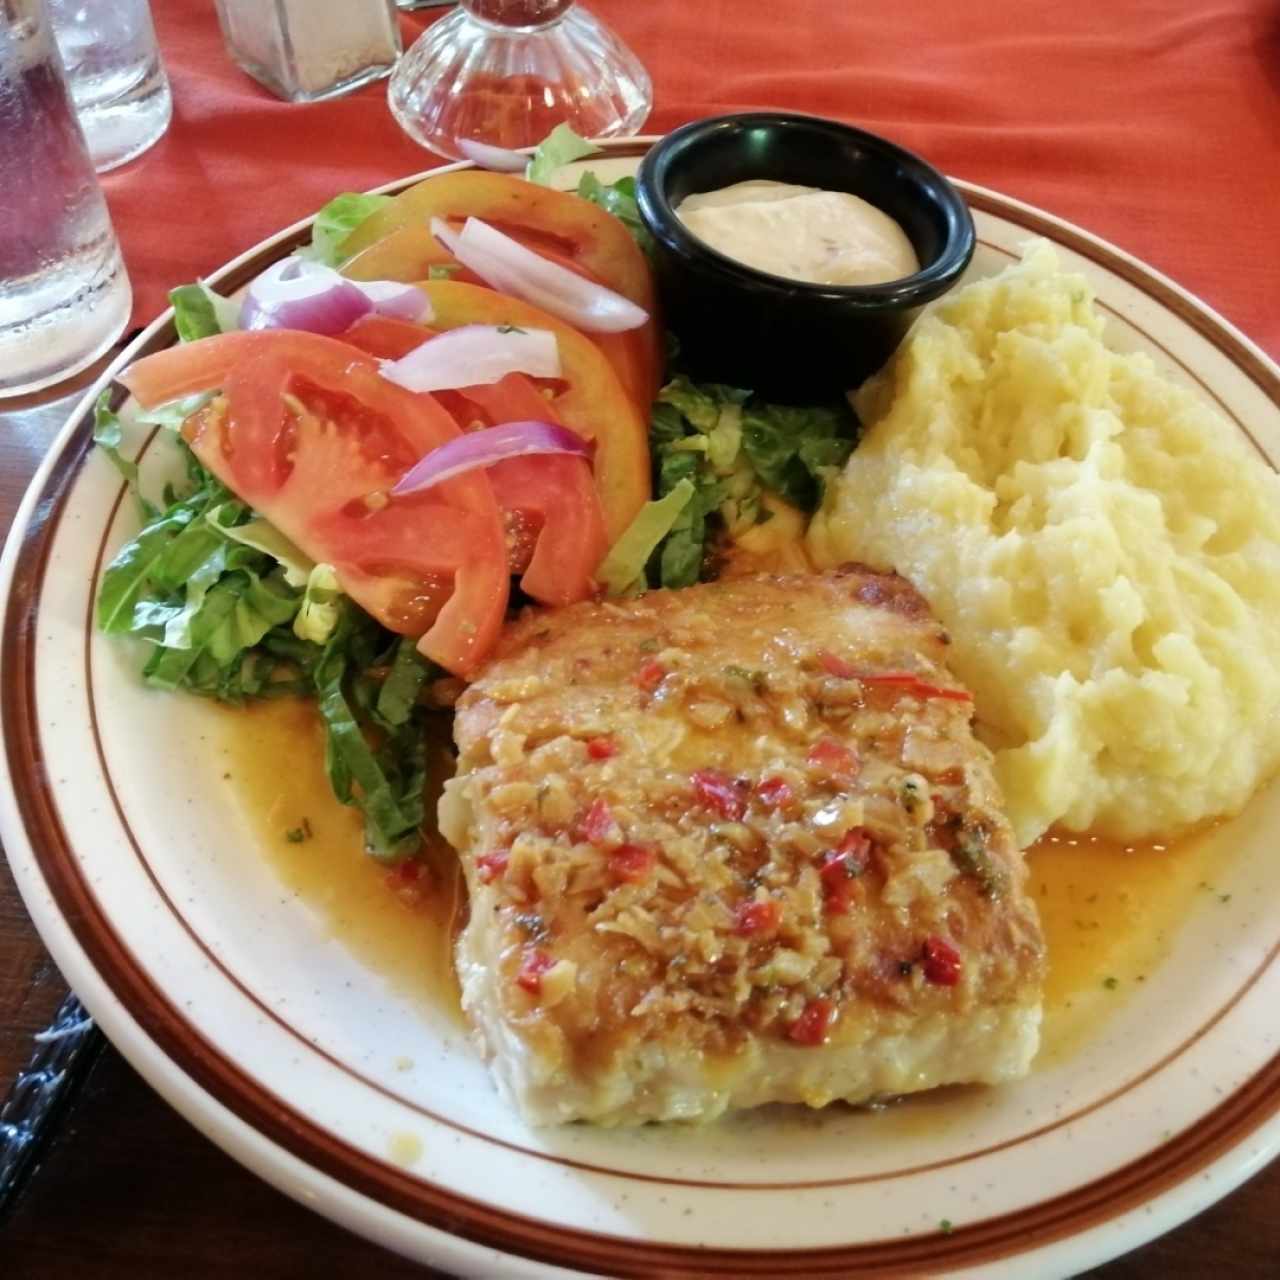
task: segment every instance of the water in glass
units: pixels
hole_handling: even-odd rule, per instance
[[[153,144],[167,129],[172,113],[171,92],[160,57],[147,0],[48,0],[55,34],[75,104],[96,169],[102,173],[125,163]]]
[[[88,365],[111,346],[127,324],[132,295],[112,226],[75,113],[41,0],[0,0],[0,395],[12,395],[46,386]]]

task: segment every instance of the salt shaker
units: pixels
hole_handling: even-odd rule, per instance
[[[290,101],[311,102],[343,94],[390,73],[402,50],[395,0],[215,0],[227,50],[239,67],[278,96]]]

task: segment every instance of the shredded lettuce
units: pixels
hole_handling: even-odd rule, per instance
[[[181,342],[189,342],[220,333],[232,331],[239,328],[240,304],[219,295],[201,280],[192,284],[182,285],[170,291],[169,298],[175,312],[175,326]]]
[[[746,409],[742,421],[742,448],[761,483],[801,509],[811,512],[821,503],[826,479],[847,461],[856,441],[849,433],[851,413],[836,406],[797,407],[759,404]]]
[[[340,247],[357,227],[370,216],[391,202],[391,196],[356,193],[342,193],[332,199],[320,209],[313,220],[311,243],[297,251],[297,255],[336,268],[345,260]]]
[[[343,601],[339,620],[314,669],[314,684],[326,730],[326,768],[334,794],[342,803],[359,807],[365,816],[365,841],[368,852],[381,860],[397,860],[416,851],[424,818],[425,737],[419,711],[396,700],[397,709],[405,713],[397,725],[383,719],[380,726],[382,741],[375,747],[357,710],[367,715],[375,705],[367,672],[389,659],[384,647],[387,633],[351,603]],[[393,672],[407,646],[398,637],[390,660]],[[409,645],[405,662],[417,662],[426,676],[426,666]]]
[[[600,148],[577,135],[566,123],[558,124],[534,151],[526,168],[525,177],[529,181],[543,185],[550,185],[550,180],[555,171],[564,165],[599,152]]]
[[[258,516],[241,521],[242,512],[236,503],[225,503],[207,512],[205,517],[220,532],[230,539],[271,556],[280,565],[285,582],[292,587],[306,587],[316,568],[316,564],[270,523]]]
[[[326,728],[326,758],[336,795],[364,812],[366,844],[375,857],[395,859],[415,852],[423,819],[424,733],[418,695],[432,669],[409,642],[386,631],[342,595],[331,565],[315,565],[268,523],[253,514],[174,437],[186,460],[188,480],[180,492],[168,491],[163,511],[148,503],[142,529],[117,554],[104,573],[97,603],[97,623],[104,632],[131,636],[148,646],[142,676],[150,687],[189,692],[236,704],[263,697],[301,696],[315,699]],[[97,431],[104,450],[119,455],[120,424],[103,401]]]
[[[665,587],[684,587],[699,581],[706,565],[708,540],[719,527],[735,539],[771,517],[763,496],[770,492],[807,512],[819,504],[826,476],[846,461],[856,441],[856,421],[847,406],[825,406],[798,408],[762,403],[745,390],[711,383],[699,384],[679,375],[662,388],[652,412],[650,438],[654,454],[659,495],[667,495],[686,484],[693,494],[683,505],[650,566],[650,579]]]
[[[602,183],[594,172],[588,171],[582,175],[577,188],[578,196],[601,207],[619,219],[632,235],[646,255],[652,254],[653,238],[640,218],[636,196],[635,177],[625,176],[609,184]]]
[[[385,729],[397,729],[407,723],[417,703],[419,694],[431,669],[417,651],[413,640],[403,636],[397,645],[391,667],[380,687],[374,709],[375,716]]]
[[[148,410],[138,412],[133,420],[139,423],[159,426],[174,432],[178,431],[187,418],[209,402],[216,393],[211,391],[197,394]]]
[[[314,564],[306,577],[303,597],[293,623],[294,634],[300,639],[317,643],[327,643],[338,623],[342,593],[336,572],[329,564]]]
[[[637,514],[612,547],[597,571],[596,578],[612,596],[631,594],[645,585],[645,566],[659,543],[668,535],[686,507],[695,495],[694,484],[682,477],[664,497],[647,503]]]
[[[123,440],[123,428],[120,418],[110,407],[111,392],[108,388],[102,392],[95,404],[93,440],[120,474],[139,505],[143,518],[147,519],[155,515],[155,508],[142,496],[139,486],[138,468],[136,462],[123,456],[119,451]]]

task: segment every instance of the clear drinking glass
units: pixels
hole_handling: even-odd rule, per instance
[[[131,306],[131,290],[108,213],[71,100],[42,0],[0,0],[0,395],[13,395],[44,387],[89,365],[112,345],[126,326]]]
[[[397,121],[418,143],[448,158],[464,158],[457,140],[468,139],[511,148],[536,144],[562,121],[586,138],[628,136],[638,131],[648,114],[653,100],[650,77],[634,54],[607,26],[572,0],[460,0],[457,10],[428,27],[401,60],[389,83],[388,100]]]
[[[97,171],[105,172],[129,161],[152,145],[167,130],[172,114],[171,92],[160,57],[147,0],[48,0],[54,31],[81,124]]]

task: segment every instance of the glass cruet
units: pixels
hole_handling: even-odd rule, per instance
[[[389,83],[388,96],[392,112],[405,130],[421,145],[450,159],[464,158],[457,141],[466,138],[511,149],[538,143],[559,123],[565,122],[584,138],[634,135],[646,119],[652,104],[652,81],[639,60],[607,26],[573,0],[462,0],[454,12],[432,24],[402,58]]]

